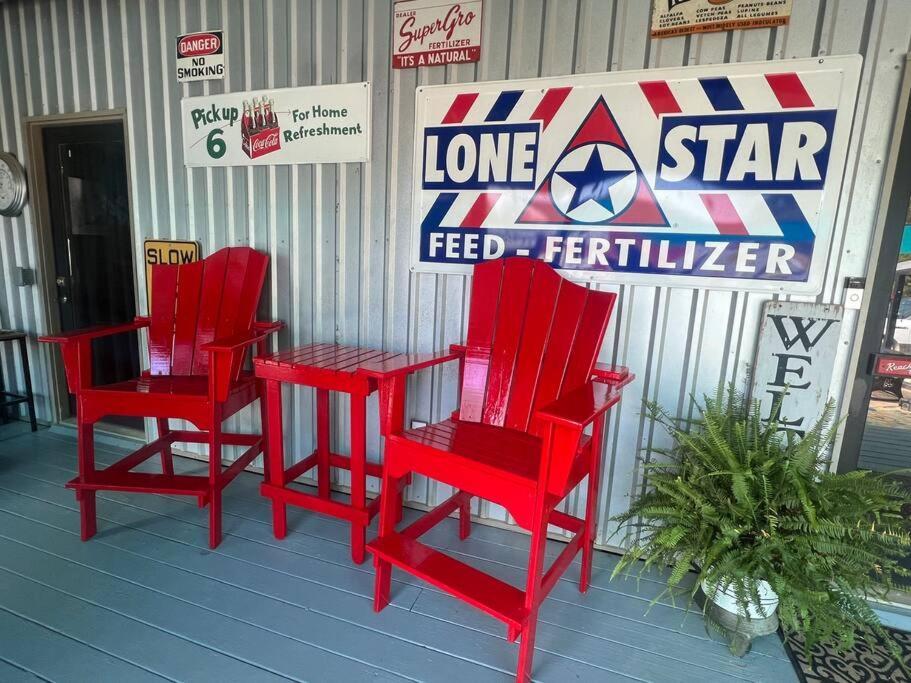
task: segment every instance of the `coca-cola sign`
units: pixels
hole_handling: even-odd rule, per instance
[[[480,59],[482,0],[471,0],[464,2],[444,2],[440,0],[401,0],[394,5],[393,33],[393,68],[397,69],[474,62]]]
[[[281,149],[280,138],[280,132],[278,128],[273,129],[268,129],[247,135],[242,141],[242,147],[245,154],[252,159],[258,158],[264,155]]]
[[[195,167],[234,166],[354,162],[369,160],[371,108],[370,83],[360,82],[341,84],[213,94],[183,98],[181,102],[181,124],[185,165]]]
[[[873,375],[904,378],[911,378],[911,356],[878,355],[875,362]]]

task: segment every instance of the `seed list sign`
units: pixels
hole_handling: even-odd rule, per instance
[[[190,167],[264,165],[352,162],[368,161],[369,156],[370,84],[366,82],[233,93],[186,98],[181,101],[182,127],[185,165]]]
[[[177,37],[176,74],[178,82],[187,82],[212,79],[223,79],[225,71],[225,59],[223,41],[223,32],[219,30],[214,30],[181,35]]]
[[[482,0],[470,0],[463,2],[446,2],[442,0],[402,0],[394,4],[393,31],[393,68],[398,69],[475,62],[480,58]]]
[[[478,261],[516,255],[540,259],[582,279],[817,294],[820,290],[839,197],[861,65],[859,55],[770,62],[731,64],[422,87],[417,90],[412,255],[414,270],[430,272],[466,272]]]

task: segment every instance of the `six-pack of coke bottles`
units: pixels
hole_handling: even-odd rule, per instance
[[[244,100],[241,122],[242,148],[249,158],[254,159],[280,149],[280,128],[277,114],[274,110],[274,102],[263,97],[259,100],[254,97],[251,104]]]

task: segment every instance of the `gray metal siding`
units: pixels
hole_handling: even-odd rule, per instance
[[[911,15],[905,0],[796,0],[788,27],[653,40],[648,37],[651,3],[639,0],[487,0],[484,7],[482,60],[478,64],[391,71],[390,66],[391,1],[387,0],[228,0],[139,2],[132,0],[24,0],[0,3],[0,146],[25,159],[22,122],[26,116],[116,108],[127,109],[136,261],[141,264],[141,240],[152,237],[200,240],[206,254],[229,244],[248,244],[271,253],[272,270],[262,314],[289,322],[277,341],[280,346],[324,340],[427,352],[464,338],[469,287],[466,276],[409,273],[414,90],[421,85],[713,63],[859,53],[865,57],[858,107],[823,293],[816,300],[839,303],[844,275],[864,275],[903,60],[911,39]],[[663,438],[641,417],[641,400],[657,400],[673,412],[691,412],[690,394],[712,391],[722,382],[742,380],[753,354],[763,294],[701,289],[616,285],[620,302],[601,355],[632,367],[639,376],[610,420],[606,447],[600,540],[608,543],[609,516],[623,510],[639,483],[638,454]],[[372,146],[370,163],[283,167],[186,169],[182,162],[178,105],[181,97],[207,93],[361,80],[373,82]],[[0,218],[0,324],[39,333],[47,331],[39,287],[15,288],[14,267],[39,263],[31,206],[20,219]],[[179,32],[219,27],[225,30],[228,66],[226,80],[180,85],[173,79],[174,38]],[[411,386],[410,418],[438,420],[456,405],[456,370],[445,368],[425,373]],[[288,451],[303,456],[313,448],[313,402],[309,391],[294,390],[286,396]],[[40,417],[50,419],[49,350],[32,345]],[[830,394],[840,398],[857,315],[847,310]],[[409,497],[430,504],[448,493],[438,484],[416,480]],[[347,449],[345,400],[338,401],[333,435],[340,450]],[[375,397],[370,404],[370,457],[380,458]],[[19,379],[18,363],[6,350],[1,357],[4,377]],[[484,504],[478,512],[491,520],[509,522],[502,509]],[[253,410],[234,421],[247,426],[259,422]],[[570,499],[569,508],[581,510],[584,494]],[[144,292],[144,273],[139,269],[137,291]]]

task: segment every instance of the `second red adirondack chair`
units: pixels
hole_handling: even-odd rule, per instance
[[[587,590],[591,573],[603,426],[606,411],[619,401],[622,387],[634,378],[625,368],[595,364],[616,295],[587,289],[561,278],[549,265],[528,259],[510,257],[474,267],[467,343],[446,353],[426,356],[400,356],[365,371],[380,380],[381,426],[386,439],[379,537],[368,545],[376,566],[375,608],[378,612],[389,603],[392,565],[419,577],[507,623],[509,640],[521,637],[517,669],[518,682],[530,677],[539,606],[578,552],[582,553],[580,590]],[[530,557],[524,591],[418,542],[420,536],[458,509],[461,539],[470,533],[470,501],[474,495],[503,505],[523,528],[531,532]],[[448,420],[417,429],[404,429],[406,377],[419,369],[458,358],[462,377],[460,408]],[[401,531],[395,531],[401,500],[390,493],[415,472],[452,486],[457,493]],[[549,569],[543,570],[548,523],[575,534]],[[558,511],[557,505],[587,477],[587,501],[584,519]]]
[[[209,505],[209,546],[215,548],[221,540],[221,490],[264,449],[262,435],[227,433],[222,430],[223,421],[262,396],[253,374],[244,369],[244,358],[252,345],[262,354],[267,335],[281,328],[282,324],[253,322],[266,274],[269,257],[247,247],[225,248],[197,263],[153,266],[150,317],[139,317],[133,322],[42,337],[40,341],[60,343],[70,392],[76,397],[78,429],[78,476],[66,485],[74,489],[81,508],[81,538],[86,541],[96,533],[96,492],[100,490],[125,491],[197,496],[200,506]],[[105,336],[138,330],[147,327],[151,369],[136,379],[94,387],[91,341]],[[157,418],[159,438],[104,469],[95,468],[93,437],[95,423],[111,415]],[[209,448],[209,471],[207,477],[174,474],[171,447],[175,443],[207,443]],[[222,468],[222,448],[226,445],[247,446],[247,450],[226,469]],[[132,472],[133,468],[157,454],[161,455],[162,473]],[[188,420],[201,431],[174,431],[168,426],[170,418]]]

